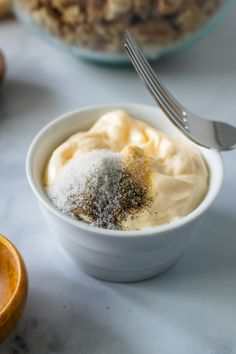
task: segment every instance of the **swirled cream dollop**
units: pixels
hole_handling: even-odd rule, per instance
[[[87,132],[79,132],[73,135],[56,149],[50,158],[45,172],[44,181],[46,188],[52,188],[69,162],[79,158],[82,154],[97,150],[110,150],[119,153],[124,163],[138,179],[139,171],[145,171],[145,177],[148,182],[149,203],[142,208],[136,213],[132,213],[122,220],[121,230],[139,230],[167,223],[180,218],[193,211],[201,202],[206,194],[208,187],[208,170],[206,164],[197,148],[180,137],[174,137],[168,136],[143,122],[133,118],[123,111],[114,111],[103,115]],[[141,177],[137,183],[143,183]]]

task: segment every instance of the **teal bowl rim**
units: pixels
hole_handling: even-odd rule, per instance
[[[61,50],[78,58],[84,59],[98,63],[113,64],[126,64],[131,62],[125,53],[106,53],[67,44],[44,30],[38,25],[34,23],[30,16],[24,11],[14,1],[13,8],[14,12],[18,19],[23,23],[31,30],[41,38],[53,46]],[[150,60],[155,60],[184,50],[195,44],[202,39],[219,24],[235,1],[236,0],[228,0],[221,4],[221,8],[209,19],[203,27],[196,32],[188,35],[180,41],[167,46],[154,48],[145,52],[146,57]]]

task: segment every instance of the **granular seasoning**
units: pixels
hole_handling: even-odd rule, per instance
[[[144,164],[142,169],[139,170],[139,174],[135,173],[135,168],[131,168],[130,157],[128,153],[125,159],[121,159],[121,154],[108,150],[96,150],[82,154],[76,159],[71,160],[64,168],[60,175],[53,186],[47,189],[48,196],[56,207],[62,212],[75,218],[81,220],[98,227],[108,229],[122,229],[122,222],[130,215],[136,214],[149,204],[150,200],[147,173],[147,169]],[[139,151],[133,150],[132,155],[136,158],[137,166],[143,156],[140,156]]]

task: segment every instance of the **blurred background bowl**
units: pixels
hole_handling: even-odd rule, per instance
[[[40,7],[35,1],[31,2],[37,5],[30,7],[31,0],[13,0],[13,8],[16,15],[20,21],[26,25],[43,39],[52,45],[78,58],[83,58],[97,62],[115,64],[124,64],[130,61],[122,49],[121,39],[123,35],[123,29],[130,28],[134,33],[136,38],[141,44],[149,60],[154,60],[167,55],[181,51],[194,44],[199,40],[206,36],[220,21],[227,12],[230,6],[235,1],[231,0],[219,1],[217,9],[213,9],[218,0],[194,1],[202,6],[209,4],[204,16],[205,20],[198,22],[199,12],[192,12],[190,18],[187,11],[175,18],[173,15],[161,16],[151,19],[155,29],[150,28],[150,23],[148,18],[143,22],[146,33],[144,34],[136,24],[137,18],[132,19],[132,24],[128,19],[126,27],[122,17],[115,21],[110,21],[98,20],[99,27],[97,41],[93,43],[93,37],[90,32],[96,27],[93,23],[88,31],[88,37],[82,32],[75,35],[75,30],[73,26],[68,23],[66,26],[62,19],[68,17],[68,21],[73,21],[73,12],[68,15],[58,11],[57,8],[47,11],[46,7]],[[168,37],[168,25],[171,29],[171,36]],[[115,36],[119,29],[119,37]],[[187,22],[190,30],[185,27]],[[155,31],[158,33],[155,40]],[[149,26],[149,31],[147,34],[147,26]],[[119,2],[126,4],[123,0]],[[142,0],[144,5],[146,0]],[[207,10],[209,15],[205,15]],[[182,21],[184,23],[182,27],[181,26]],[[96,15],[94,20],[96,23]],[[108,32],[109,36],[106,38]]]
[[[12,243],[2,235],[0,235],[0,343],[7,338],[14,329],[20,319],[25,306],[27,296],[28,284],[27,271],[23,260],[18,251]]]

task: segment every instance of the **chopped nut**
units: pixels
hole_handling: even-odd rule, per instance
[[[197,5],[195,1],[196,0],[189,0],[185,2],[184,2],[178,12],[174,21],[175,25],[183,32],[187,32],[196,30],[202,23],[205,17],[205,14],[203,15],[200,9]]]
[[[160,15],[171,15],[173,14],[179,9],[183,2],[183,0],[156,0],[155,7],[155,11]]]
[[[84,16],[81,11],[80,7],[77,5],[73,5],[68,7],[67,7],[63,13],[62,14],[62,21],[67,24],[72,25],[82,22],[85,17]]]
[[[97,22],[99,20],[103,19],[104,13],[103,9],[104,5],[104,1],[102,0],[88,0],[87,3],[87,11],[88,21],[93,21]]]
[[[105,10],[105,19],[108,20],[115,20],[128,12],[132,9],[132,0],[107,0],[107,2]]]

